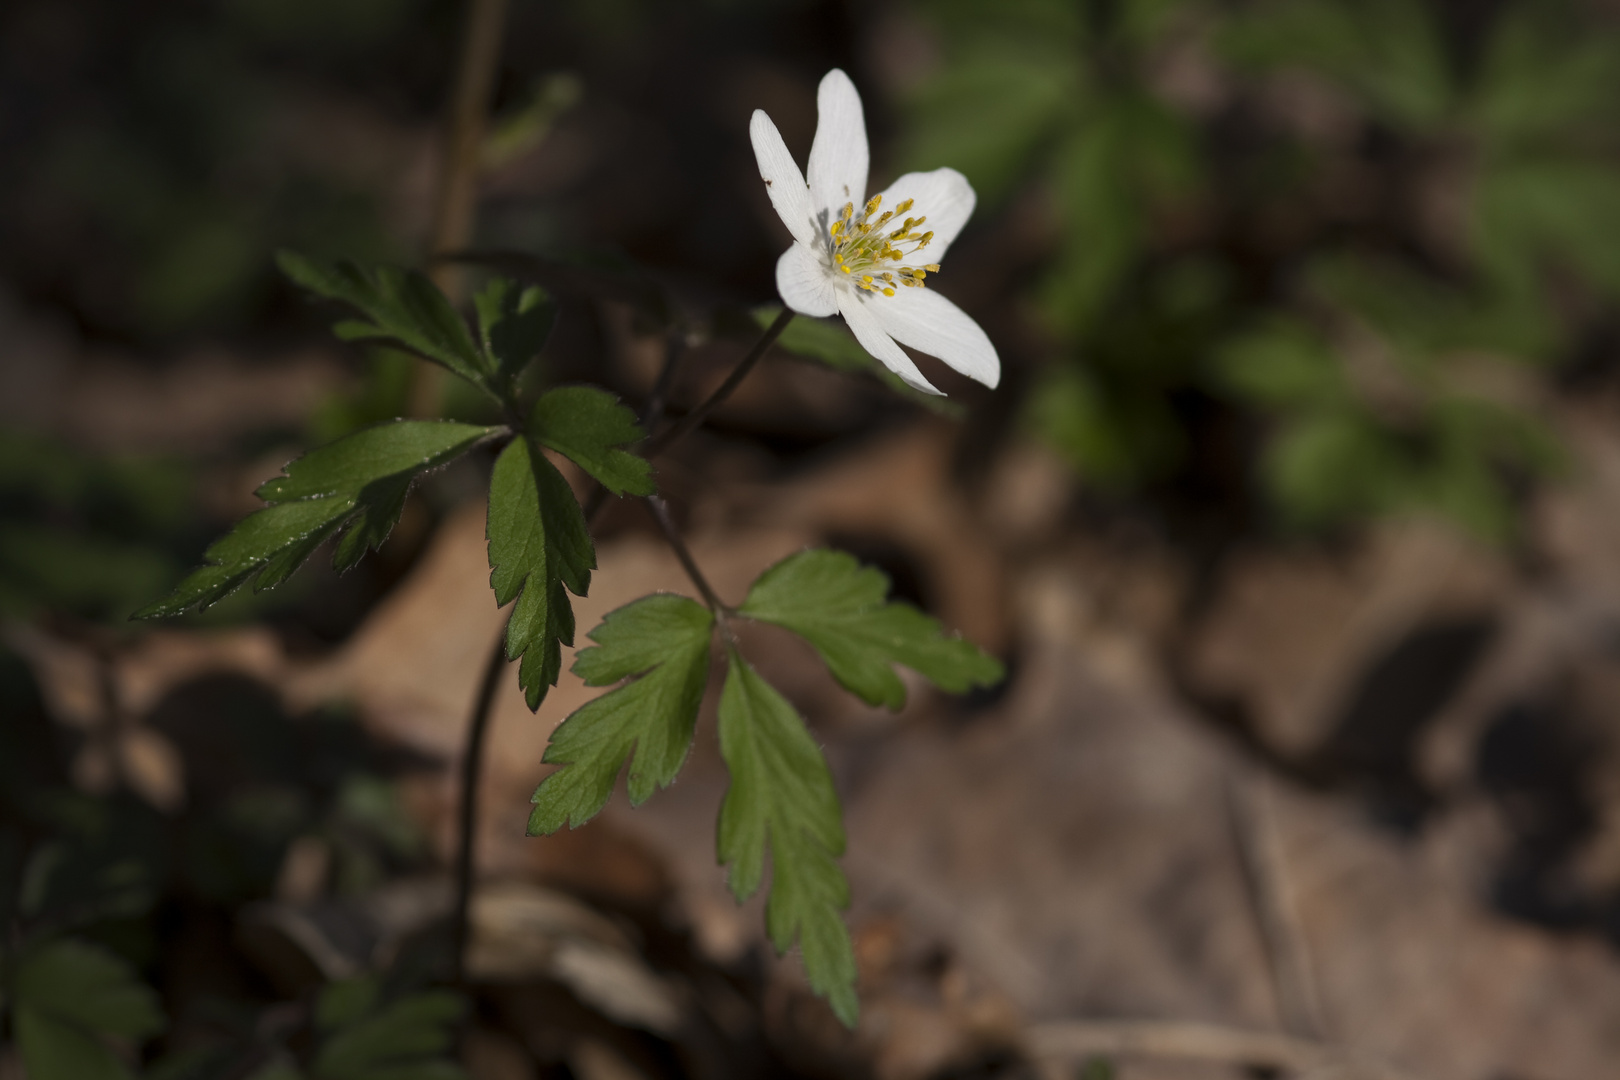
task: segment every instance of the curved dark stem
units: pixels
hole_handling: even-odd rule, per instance
[[[785,307],[749,352],[725,380],[708,398],[646,444],[642,453],[649,457],[664,450],[699,426],[712,412],[730,396],[791,322],[795,313]]]
[[[486,663],[469,725],[462,763],[459,815],[459,828],[453,916],[453,981],[458,984],[464,984],[466,953],[470,934],[469,913],[474,873],[477,798],[484,746],[496,690],[507,661],[505,651],[506,632],[504,626]]]
[[[720,599],[701,571],[675,524],[667,504],[659,495],[646,496],[645,501],[666,540],[676,555],[688,576],[704,598],[706,604],[722,622],[730,610]]]

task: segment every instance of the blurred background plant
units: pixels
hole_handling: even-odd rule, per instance
[[[1090,483],[1118,492],[1201,492],[1233,529],[1341,527],[1382,515],[1434,511],[1493,541],[1513,538],[1516,498],[1560,462],[1538,398],[1575,378],[1612,329],[1620,175],[1608,107],[1620,86],[1620,54],[1612,31],[1573,4],[1428,4],[1413,0],[1218,4],[1167,0],[1031,1],[1006,5],[942,4],[928,12],[944,43],[941,62],[907,97],[904,161],[956,161],[1004,215],[1032,202],[1041,218],[1025,303],[1049,339],[1052,361],[1036,372],[1027,416]]]

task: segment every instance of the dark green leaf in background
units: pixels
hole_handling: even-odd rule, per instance
[[[316,1052],[310,1071],[313,1080],[464,1080],[466,1072],[452,1059],[455,1028],[466,1008],[460,996],[443,990],[417,993],[377,1007],[375,989],[367,979],[329,985],[317,1004],[317,1019],[329,1033]]]
[[[566,766],[546,778],[535,792],[528,829],[529,835],[550,834],[566,824],[577,828],[599,812],[608,800],[621,767],[634,748],[628,779],[630,804],[638,805],[675,779],[690,745],[707,677],[713,616],[705,606],[678,595],[651,595],[611,612],[589,636],[599,644],[579,651],[572,670],[591,686],[606,686],[628,678],[632,680],[576,710],[553,733],[543,761]]]
[[[837,681],[867,702],[897,709],[905,703],[905,688],[892,667],[902,663],[946,690],[956,692],[995,684],[1005,675],[1002,664],[959,637],[943,635],[939,622],[907,604],[887,602],[888,578],[876,568],[864,568],[848,553],[826,550],[809,550],[790,556],[767,570],[756,580],[739,612],[749,617],[781,626],[802,636],[818,651]]]
[[[619,447],[639,442],[645,435],[633,412],[605,391],[591,387],[578,386],[553,389],[537,401],[528,420],[529,433],[538,443],[565,455],[615,494],[651,495],[655,489],[648,461]]]
[[[333,563],[340,571],[352,567],[367,550],[381,544],[397,522],[411,485],[423,472],[444,465],[500,429],[438,421],[397,421],[362,430],[300,457],[286,466],[286,475],[263,484],[257,494],[272,505],[249,516],[207,550],[204,565],[185,578],[170,596],[135,613],[136,619],[175,615],[193,607],[206,609],[252,578],[255,592],[281,583],[326,540],[348,530],[336,547]]]
[[[492,586],[499,606],[518,600],[507,625],[506,649],[509,660],[521,658],[519,678],[531,710],[538,708],[549,686],[555,685],[561,669],[560,645],[573,643],[574,618],[565,587],[581,597],[587,592],[596,557],[584,516],[569,486],[530,438],[515,439],[498,457],[491,480],[487,530]]]
[[[481,343],[485,352],[488,365],[494,373],[498,389],[508,393],[524,369],[540,352],[548,340],[556,319],[557,308],[545,291],[537,286],[523,287],[507,278],[494,278],[475,297]]]
[[[20,957],[14,978],[15,1030],[24,1065],[32,1080],[118,1080],[134,1075],[102,1039],[109,1036],[133,1044],[157,1034],[167,1025],[157,996],[123,960],[96,946],[73,939],[55,939],[35,946]]]
[[[343,340],[385,339],[440,365],[481,387],[495,371],[448,300],[423,273],[392,267],[379,267],[370,272],[348,259],[328,264],[283,250],[276,258],[283,272],[297,284],[323,298],[346,304],[359,312],[365,319],[342,321],[333,330]]]
[[[947,397],[921,392],[908,385],[861,346],[840,319],[820,319],[800,315],[791,321],[777,339],[776,347],[787,353],[817,361],[837,371],[872,376],[900,396],[938,415],[957,420],[964,415],[963,406]],[[782,309],[777,305],[764,305],[751,310],[752,319],[760,331],[774,324]]]
[[[822,754],[790,704],[733,651],[719,707],[719,738],[732,782],[722,802],[718,833],[718,855],[730,868],[730,885],[739,902],[753,894],[762,882],[767,845],[772,857],[773,881],[767,907],[767,928],[776,950],[786,952],[797,936],[808,979],[817,993],[826,996],[838,1017],[852,1027],[858,1014],[853,949],[840,913],[849,903],[849,886],[836,861],[845,843],[838,798]]]

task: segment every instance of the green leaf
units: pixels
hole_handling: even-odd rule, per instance
[[[1225,344],[1215,356],[1215,375],[1224,388],[1242,399],[1264,407],[1295,410],[1336,406],[1350,400],[1351,391],[1340,362],[1317,331],[1298,321],[1281,318]]]
[[[862,347],[841,321],[800,316],[791,321],[777,339],[776,346],[789,353],[820,362],[837,371],[872,376],[900,396],[948,418],[959,419],[966,410],[958,403],[938,395],[921,392],[908,385]],[[778,305],[762,305],[751,310],[752,321],[762,330],[772,325],[783,309]]]
[[[346,304],[366,317],[362,320],[346,320],[335,325],[334,332],[344,340],[385,339],[440,365],[482,387],[495,369],[475,343],[463,321],[441,291],[422,273],[393,267],[377,267],[370,271],[347,259],[334,263],[321,262],[284,250],[276,255],[280,268],[293,282],[324,298]]]
[[[127,963],[101,948],[71,938],[46,942],[24,954],[15,974],[15,995],[18,1003],[58,1020],[91,1030],[129,1039],[140,1039],[154,1035],[166,1026],[156,993],[146,986]]]
[[[545,290],[537,286],[522,287],[510,279],[497,277],[491,280],[475,298],[481,342],[489,366],[495,373],[499,388],[508,392],[523,370],[541,351],[549,338],[556,319],[557,308]]]
[[[454,1026],[465,1010],[461,997],[445,991],[419,993],[394,1002],[373,1015],[343,1027],[327,1039],[318,1049],[310,1072],[316,1080],[460,1080],[466,1073],[448,1057],[453,1045]]]
[[[426,470],[441,467],[500,429],[437,421],[394,421],[354,433],[291,462],[282,477],[264,483],[257,494],[271,505],[249,516],[207,550],[204,565],[183,580],[170,596],[135,613],[134,619],[176,615],[192,607],[206,609],[252,578],[255,591],[271,588],[288,578],[327,538],[346,532],[334,551],[333,565],[340,570],[350,569],[368,549],[380,546],[397,522],[411,485]]]
[[[719,860],[730,866],[730,885],[739,902],[756,892],[762,880],[767,844],[772,855],[773,881],[767,908],[767,930],[778,953],[787,951],[797,935],[810,985],[828,1000],[839,1019],[853,1028],[858,1012],[853,949],[840,913],[849,903],[849,886],[836,862],[845,844],[838,799],[824,758],[791,705],[733,651],[719,707],[719,738],[732,782],[722,802],[718,831]]]
[[[550,834],[563,826],[578,827],[596,815],[608,801],[621,766],[634,748],[627,785],[631,804],[638,805],[674,780],[689,749],[706,681],[713,616],[705,606],[681,596],[661,594],[643,598],[610,613],[589,635],[599,645],[579,651],[572,670],[591,686],[604,686],[629,678],[633,680],[575,710],[553,733],[543,761],[568,766],[549,775],[537,788],[528,828],[529,835]]]
[[[646,434],[636,420],[635,414],[609,393],[592,387],[575,386],[553,389],[537,400],[528,420],[528,432],[540,444],[564,454],[615,494],[651,495],[655,489],[648,461],[619,447],[639,442]]]
[[[1604,123],[1620,84],[1620,40],[1611,32],[1575,37],[1558,31],[1556,17],[1527,3],[1505,10],[1497,17],[1482,60],[1478,91],[1470,113],[1483,135],[1499,144],[1526,143],[1552,135],[1571,134]]]
[[[944,689],[958,694],[975,685],[991,686],[1006,674],[1000,662],[959,637],[943,635],[939,622],[907,604],[886,602],[889,580],[879,569],[861,567],[850,554],[822,549],[795,553],[767,570],[755,581],[739,612],[749,617],[781,626],[802,636],[817,650],[837,681],[867,702],[897,709],[905,703],[905,688],[891,665],[904,664]]]
[[[560,645],[573,643],[574,618],[565,588],[580,596],[586,595],[596,558],[583,513],[566,482],[529,437],[515,439],[498,458],[491,479],[487,529],[492,586],[499,606],[518,600],[507,626],[506,652],[509,659],[521,659],[519,678],[531,710],[537,710],[549,686],[555,685],[561,668]]]
[[[19,1004],[13,1017],[14,1033],[24,1068],[30,1080],[132,1080],[134,1074],[105,1044],[82,1028],[24,1004]]]
[[[317,999],[314,1019],[317,1030],[326,1032],[356,1023],[373,1010],[379,998],[381,986],[377,977],[364,976],[333,982],[324,988]]]

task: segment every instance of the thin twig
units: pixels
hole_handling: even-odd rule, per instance
[[[731,610],[718,596],[701,571],[675,525],[666,503],[659,495],[646,496],[645,501],[665,538],[681,563],[683,568],[710,608],[723,625],[726,616]]]
[[[480,164],[509,0],[469,0],[452,90],[431,233],[431,255],[467,248],[473,231]],[[429,417],[438,415],[446,372],[434,364],[416,365],[408,401],[411,415]],[[460,300],[465,269],[453,261],[438,261],[430,271],[433,281],[454,302]]]
[[[497,687],[507,662],[505,649],[506,631],[504,625],[486,662],[469,725],[462,760],[458,841],[453,922],[453,979],[458,984],[465,983],[466,955],[470,934],[470,906],[474,875],[477,798],[484,745]]]
[[[649,440],[642,451],[644,455],[650,457],[661,452],[696,428],[721,404],[726,400],[770,348],[792,320],[795,312],[785,307],[745,357],[715,391],[699,405],[688,412],[666,430]]]
[[[1312,1039],[1326,1038],[1328,1031],[1307,944],[1299,918],[1277,832],[1270,781],[1261,776],[1247,783],[1232,779],[1227,788],[1230,820],[1256,922],[1267,957],[1282,1026],[1293,1034]]]
[[[1283,1071],[1304,1075],[1329,1075],[1342,1080],[1402,1080],[1404,1075],[1380,1063],[1363,1059],[1317,1041],[1198,1022],[1121,1020],[1117,1021],[1067,1021],[1036,1025],[1025,1033],[1025,1047],[1035,1059],[1074,1059],[1095,1056],[1122,1057],[1153,1057],[1216,1062],[1243,1067]]]

